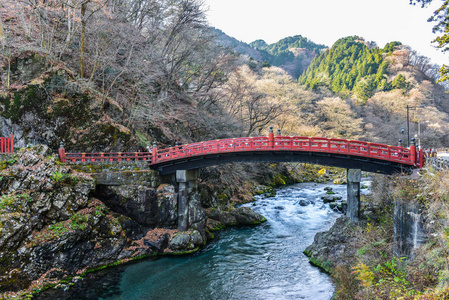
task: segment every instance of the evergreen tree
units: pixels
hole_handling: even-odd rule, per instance
[[[396,78],[391,82],[391,88],[394,89],[407,89],[408,87],[408,82],[407,84],[406,79],[402,74],[398,74]]]

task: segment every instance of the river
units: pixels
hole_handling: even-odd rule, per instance
[[[174,257],[164,257],[154,260],[146,260],[123,266],[114,267],[91,274],[66,291],[58,290],[45,292],[37,299],[165,299],[301,299],[328,300],[332,298],[334,286],[329,276],[310,264],[307,257],[301,252],[311,244],[316,233],[327,230],[341,214],[335,212],[319,198],[326,193],[325,187],[330,186],[337,195],[346,200],[346,185],[303,183],[279,188],[275,197],[267,198],[258,195],[257,201],[246,205],[265,216],[268,221],[259,226],[251,227],[230,228],[217,233],[215,239],[200,251],[190,256]],[[370,182],[363,182],[364,186]]]

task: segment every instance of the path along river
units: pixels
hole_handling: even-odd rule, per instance
[[[266,217],[268,221],[259,226],[228,229],[218,233],[213,241],[196,254],[180,257],[165,257],[155,260],[146,260],[129,265],[116,267],[92,274],[66,291],[59,290],[44,294],[38,299],[159,299],[163,300],[178,299],[321,299],[330,300],[335,289],[330,277],[311,265],[302,251],[311,244],[316,233],[327,230],[340,215],[329,208],[329,204],[324,204],[320,197],[326,193],[325,187],[330,186],[337,195],[346,198],[346,185],[303,183],[277,189],[277,197],[265,198],[260,195],[255,203],[245,204]],[[368,181],[361,185],[369,185]]]

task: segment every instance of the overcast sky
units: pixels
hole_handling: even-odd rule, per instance
[[[409,5],[409,0],[205,0],[205,4],[209,9],[207,14],[210,25],[239,40],[249,43],[257,39],[262,39],[269,43],[273,43],[285,37],[296,35],[301,35],[308,38],[316,43],[330,46],[341,37],[356,35],[363,37],[368,41],[374,41],[381,47],[392,41],[398,41],[410,46],[421,54],[431,58],[432,63],[443,64],[449,64],[449,53],[445,54],[431,45],[431,41],[436,37],[432,32],[432,24],[427,22],[433,11],[441,4],[441,0],[435,0],[432,6],[424,9],[417,5],[415,6]]]

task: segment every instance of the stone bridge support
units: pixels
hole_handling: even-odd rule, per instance
[[[178,231],[186,231],[191,224],[189,224],[189,194],[195,193],[198,189],[198,185],[197,181],[198,177],[198,169],[192,170],[176,170],[176,180],[178,187]]]
[[[360,210],[360,191],[361,173],[361,169],[347,169],[347,211],[346,216],[349,218],[350,222],[354,222],[358,221]]]

